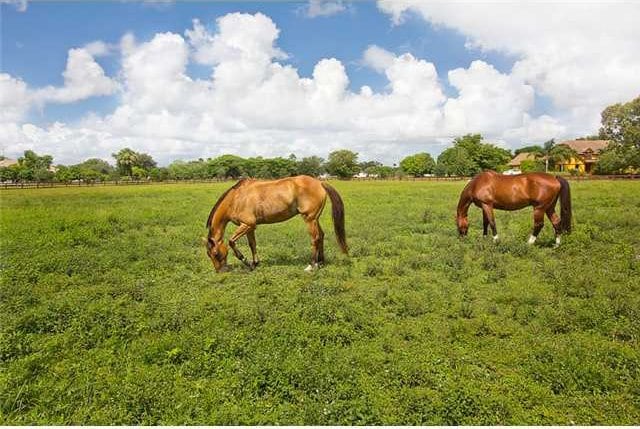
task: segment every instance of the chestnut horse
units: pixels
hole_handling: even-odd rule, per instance
[[[534,206],[533,217],[534,221],[533,230],[528,243],[533,244],[544,224],[544,217],[546,213],[554,228],[556,237],[556,246],[560,245],[560,235],[564,232],[570,233],[571,229],[571,202],[569,184],[564,178],[544,173],[530,173],[511,176],[499,174],[493,171],[485,171],[474,177],[465,187],[461,193],[457,209],[457,224],[459,235],[466,236],[468,229],[468,208],[472,203],[481,208],[483,212],[483,235],[487,236],[487,227],[491,227],[494,241],[498,241],[498,236],[493,209],[508,210],[517,210],[529,206]],[[555,212],[555,206],[559,197],[561,202],[561,214],[560,218]]]
[[[312,262],[304,271],[311,271],[319,267],[324,261],[324,250],[323,246],[324,234],[319,222],[327,197],[331,198],[334,228],[338,243],[343,253],[347,253],[347,247],[344,223],[344,204],[338,192],[329,185],[309,176],[298,176],[268,181],[250,179],[242,179],[221,195],[210,212],[206,225],[209,231],[206,241],[207,252],[217,272],[226,271],[228,249],[224,242],[224,234],[227,223],[231,222],[238,226],[228,243],[237,258],[253,270],[259,263],[256,252],[255,232],[257,225],[283,222],[300,213],[306,223],[312,239]],[[252,263],[248,262],[238,248],[236,243],[243,235],[247,236],[252,255]]]

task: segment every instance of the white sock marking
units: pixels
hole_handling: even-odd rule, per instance
[[[538,237],[536,237],[532,235],[531,235],[528,240],[528,244],[534,244],[537,238]]]
[[[499,236],[497,233],[494,237],[493,235],[493,241],[496,242],[499,240]]]
[[[560,245],[561,241],[561,240],[560,236],[556,236],[555,241],[555,247],[558,247]]]

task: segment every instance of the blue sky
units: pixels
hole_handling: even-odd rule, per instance
[[[290,150],[325,156],[328,150],[339,147],[353,148],[366,157],[392,162],[419,149],[437,154],[458,134],[477,131],[495,143],[512,148],[553,138],[573,137],[596,132],[599,112],[608,102],[629,100],[640,89],[631,76],[639,67],[636,61],[625,71],[614,65],[633,57],[635,29],[626,29],[623,21],[633,22],[640,8],[629,5],[553,5],[530,3],[521,8],[491,3],[453,4],[417,2],[402,3],[328,0],[317,4],[337,6],[335,14],[311,17],[309,2],[176,2],[158,3],[117,1],[81,2],[29,1],[25,7],[1,3],[1,73],[8,88],[3,102],[12,114],[0,119],[0,144],[10,156],[28,148],[48,151],[64,161],[91,155],[107,158],[110,145],[120,139],[167,162],[178,157],[214,156],[234,149],[240,141],[252,142],[236,150],[243,155],[277,155]],[[261,81],[247,83],[246,91],[232,96],[211,74],[225,67],[255,67],[248,58],[270,53],[251,51],[271,36],[273,48],[285,52],[287,57],[271,57]],[[149,53],[154,46],[158,73],[168,73],[157,86],[141,84],[133,68],[144,69],[144,62],[127,68],[123,65]],[[185,90],[176,71],[163,70],[162,54],[176,55],[162,33],[174,34],[176,43],[189,51],[189,58],[176,66],[192,81]],[[263,98],[276,87],[299,115],[294,126],[280,120],[291,112],[285,110],[268,120],[264,117],[280,108],[279,96]],[[187,101],[198,97],[195,81],[210,84],[209,103],[202,100],[197,114]],[[108,54],[90,52],[72,61],[72,52],[98,40],[110,47]],[[194,29],[194,18],[203,25],[208,46],[198,46],[185,32]],[[245,59],[218,53],[204,62],[195,60],[199,51],[222,46]],[[160,134],[150,118],[162,114],[178,125]],[[320,80],[328,82],[337,98],[317,104]],[[165,100],[166,86],[176,84],[186,104]],[[135,36],[135,46],[125,53],[121,44],[127,34]],[[248,43],[238,48],[234,39],[246,29]],[[272,70],[274,65],[296,69],[297,76]],[[96,141],[102,149],[82,150],[87,141]],[[274,103],[260,118],[253,117],[265,104]],[[192,128],[201,127],[210,134],[190,135]],[[223,34],[219,22],[229,22],[228,34]],[[137,100],[147,98],[157,104],[142,106]],[[135,119],[127,133],[123,118]],[[215,123],[235,123],[232,131]],[[100,76],[84,79],[96,67]],[[270,25],[278,29],[278,37],[269,34]],[[322,62],[325,66],[317,77],[313,73]],[[590,73],[587,61],[602,73]],[[597,46],[604,40],[612,40],[611,46]],[[600,64],[592,64],[597,48]],[[571,55],[560,52],[570,45]]]

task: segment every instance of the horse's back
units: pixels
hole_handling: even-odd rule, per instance
[[[298,213],[306,214],[320,210],[324,204],[326,193],[320,181],[309,176],[295,176],[273,180],[260,180],[248,179],[244,185],[238,191],[236,198],[236,205],[238,216],[247,219],[255,218],[255,223],[271,223],[280,222],[289,218]]]
[[[546,173],[527,173],[516,175],[504,175],[491,171],[485,171],[476,176],[470,184],[475,200],[492,205],[499,209],[512,210],[519,209],[529,205],[545,204],[549,201],[554,199],[560,189],[560,183],[554,176]]]

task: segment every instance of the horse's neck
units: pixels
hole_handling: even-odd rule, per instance
[[[226,227],[229,221],[227,214],[228,207],[229,201],[228,203],[229,198],[227,197],[220,205],[216,211],[212,220],[210,228],[210,236],[217,242],[223,241]]]
[[[466,189],[465,189],[460,198],[457,209],[457,216],[460,217],[467,217],[468,211],[469,208],[472,202],[471,193]]]

